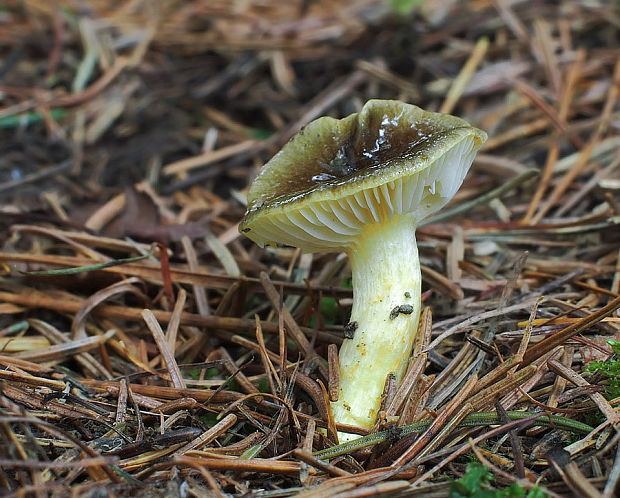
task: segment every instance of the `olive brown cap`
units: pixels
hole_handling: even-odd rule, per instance
[[[298,247],[310,252],[328,252],[345,249],[354,244],[366,225],[389,220],[395,216],[410,214],[415,225],[447,203],[461,185],[476,152],[486,139],[486,133],[453,116],[425,111],[415,106],[396,101],[369,100],[359,112],[342,119],[323,117],[312,122],[298,133],[265,165],[248,192],[248,211],[240,228],[248,237],[261,246],[279,243]]]

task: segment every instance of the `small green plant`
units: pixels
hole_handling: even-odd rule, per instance
[[[319,304],[319,310],[324,324],[331,325],[335,324],[338,316],[338,305],[336,299],[331,297],[322,297]],[[308,323],[308,327],[313,328],[317,326],[316,318],[317,320],[316,314],[313,314]]]
[[[611,347],[614,353],[614,355],[605,361],[592,361],[587,367],[587,371],[592,373],[597,371],[607,378],[608,384],[605,390],[608,397],[612,399],[620,396],[620,341],[609,340],[608,343]]]
[[[269,383],[266,377],[262,377],[259,381],[257,385],[258,390],[262,393],[268,393],[270,392],[270,388]]]
[[[330,325],[334,325],[339,318],[339,309],[337,300],[332,297],[326,296],[321,298],[319,308],[324,324]],[[347,288],[352,288],[352,279],[350,278],[343,278],[340,283],[340,287]],[[312,316],[309,322],[308,326],[312,328],[316,326],[316,316]]]
[[[208,412],[200,416],[200,419],[201,423],[207,427],[212,427],[218,423],[217,414],[215,413]]]
[[[390,0],[390,4],[393,11],[400,15],[407,15],[412,13],[422,2],[422,0]]]
[[[541,489],[537,488],[528,491],[515,483],[504,489],[496,489],[491,485],[495,478],[488,468],[477,462],[472,462],[467,465],[465,474],[461,479],[451,482],[449,498],[463,498],[467,497],[478,498],[546,498],[547,496]]]

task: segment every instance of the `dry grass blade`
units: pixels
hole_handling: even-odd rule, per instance
[[[128,292],[132,292],[139,297],[144,297],[134,285],[139,283],[139,279],[135,278],[131,278],[123,280],[97,292],[85,300],[81,308],[73,320],[71,328],[73,339],[82,339],[86,337],[85,322],[88,315],[92,310],[107,300],[116,295]]]
[[[68,342],[54,346],[44,346],[39,349],[32,349],[28,351],[24,351],[17,354],[15,358],[31,361],[61,361],[63,358],[98,348],[115,335],[115,331],[111,330],[101,336],[87,337]],[[10,347],[5,349],[10,351]]]
[[[599,393],[591,393],[590,396],[610,423],[616,426],[620,423],[620,413],[611,406],[604,396]],[[589,383],[569,368],[554,360],[550,360],[548,363],[550,369],[557,373],[569,381],[580,387],[589,385]]]
[[[551,468],[560,475],[562,479],[576,495],[591,498],[600,498],[603,496],[594,485],[588,481],[575,462],[566,462],[566,453],[562,454],[560,450],[547,456],[547,460]]]
[[[314,359],[316,355],[310,343],[303,333],[288,309],[280,306],[280,295],[266,273],[262,272],[260,278],[267,296],[271,303],[272,307],[278,311],[286,325],[286,329],[299,347],[304,353],[308,362]],[[327,378],[328,374],[325,362],[319,361],[318,367],[322,374]]]
[[[220,459],[208,458],[198,458],[186,456],[176,456],[175,461],[179,463],[186,462],[191,462],[195,465],[204,467],[211,470],[242,472],[254,472],[274,474],[297,475],[300,469],[300,464],[297,462],[279,461],[262,459],[243,460],[234,458],[224,458]]]
[[[142,315],[145,322],[151,332],[163,358],[163,361],[167,368],[169,373],[172,385],[177,389],[181,389],[185,388],[185,384],[173,354],[170,349],[169,345],[159,324],[156,318],[150,310],[143,310]]]
[[[331,344],[328,347],[328,392],[330,401],[337,401],[339,396],[340,381],[338,359],[337,345]]]
[[[325,462],[316,458],[310,453],[304,450],[298,449],[293,450],[293,456],[298,459],[318,469],[328,473],[335,476],[347,476],[352,474],[345,471],[335,466]]]
[[[186,173],[194,168],[203,167],[227,158],[252,149],[256,149],[258,143],[253,140],[243,142],[226,147],[216,151],[210,151],[195,157],[175,162],[167,165],[163,167],[163,174],[170,175]]]
[[[582,171],[586,165],[590,158],[594,149],[602,137],[603,132],[606,131],[612,110],[615,108],[617,98],[619,93],[618,86],[614,83],[610,88],[600,120],[599,124],[587,144],[582,150],[578,160],[573,166],[564,176],[561,181],[554,189],[546,202],[539,211],[533,221],[536,223],[557,203],[563,193],[567,190],[569,186]],[[617,81],[620,77],[620,63],[616,63],[614,72],[613,81]]]
[[[620,306],[620,296],[611,301],[604,307],[594,312],[589,316],[584,318],[576,323],[570,325],[561,331],[549,337],[527,350],[523,356],[523,365],[528,365],[544,354],[550,351],[563,343],[570,338],[582,332],[598,322],[607,316],[615,312]]]
[[[424,433],[417,439],[415,443],[392,464],[393,467],[399,467],[406,464],[424,449],[426,448],[429,442],[435,438],[444,424],[454,415],[457,408],[460,405],[466,400],[477,382],[477,377],[473,376],[467,382],[456,397],[450,401]],[[464,417],[471,408],[470,405],[467,410],[462,412],[455,418],[458,424],[459,418]]]
[[[41,293],[23,294],[15,294],[7,292],[0,292],[0,299],[6,302],[20,304],[28,307],[41,308],[74,313],[83,308],[83,303],[73,300],[66,300],[61,302],[57,299]],[[249,319],[230,317],[206,316],[184,312],[181,317],[181,325],[192,325],[201,327],[234,331],[245,331],[249,334],[255,330],[255,321]],[[113,305],[100,305],[92,311],[95,315],[104,316],[133,321],[142,321],[142,309]],[[163,323],[169,323],[172,319],[172,312],[160,310],[150,310],[157,321]],[[262,329],[269,334],[278,334],[278,325],[270,322],[261,322]],[[337,341],[338,337],[333,334],[323,332],[319,332],[318,336]],[[315,331],[303,327],[302,332],[311,335]]]
[[[255,277],[243,277],[239,278],[226,275],[213,273],[195,272],[180,268],[171,267],[171,277],[176,282],[185,284],[198,285],[219,289],[226,289],[236,282],[240,282],[245,285],[250,292],[264,289],[261,280]],[[82,258],[65,256],[39,254],[11,253],[0,253],[0,262],[18,262],[57,265],[71,267],[78,267],[93,263],[92,260],[86,260]],[[125,264],[121,267],[100,268],[100,271],[117,274],[137,276],[149,281],[161,284],[161,268],[151,265]],[[317,293],[321,292],[343,298],[351,297],[352,293],[351,289],[325,286],[315,286],[312,290]],[[281,286],[289,293],[304,295],[308,292],[307,286],[298,283],[282,281],[274,281],[273,285]]]
[[[174,457],[177,458],[185,454],[190,451],[197,450],[211,442],[232,427],[237,421],[237,417],[233,414],[229,414],[207,431],[206,431],[197,438],[174,452]]]
[[[467,451],[471,446],[476,445],[480,442],[499,433],[503,433],[516,427],[526,425],[540,415],[536,415],[529,418],[518,421],[514,421],[510,423],[489,431],[479,436],[472,440],[466,445],[464,445],[459,449],[455,451],[445,458],[438,464],[416,479],[413,484],[418,485],[432,476],[444,466],[451,462]]]
[[[469,80],[476,69],[483,59],[488,48],[489,44],[488,39],[483,37],[478,40],[470,56],[467,60],[461,71],[454,80],[445,100],[440,109],[441,113],[451,113],[464,90]]]

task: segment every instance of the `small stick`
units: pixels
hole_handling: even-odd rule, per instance
[[[306,432],[303,444],[303,449],[304,453],[312,453],[316,424],[314,420],[310,419],[307,424],[306,428]],[[310,471],[309,467],[307,463],[302,464],[300,472],[300,482],[305,486],[309,484],[308,481]]]
[[[496,188],[480,196],[477,196],[471,200],[455,207],[451,209],[445,210],[439,214],[431,217],[421,223],[421,226],[442,222],[459,214],[470,211],[474,207],[486,203],[495,198],[499,198],[505,193],[513,189],[522,184],[531,178],[539,174],[539,170],[533,168],[527,170]]]
[[[256,148],[259,143],[255,140],[251,139],[215,150],[211,150],[201,154],[174,162],[166,165],[162,169],[162,173],[167,176],[183,173],[185,173],[199,167],[203,167]]]
[[[229,374],[234,376],[242,389],[247,393],[258,393],[259,391],[249,380],[237,365],[226,349],[223,347],[218,348],[218,353],[225,362],[224,366],[228,370]],[[260,400],[257,399],[257,402],[260,403]]]
[[[25,293],[0,292],[0,301],[22,305],[26,307],[51,309],[57,312],[77,313],[82,309],[86,300],[80,299],[70,299],[59,300],[54,297],[34,291]],[[184,312],[181,318],[181,324],[202,327],[209,329],[220,329],[239,332],[241,330],[254,333],[256,324],[254,320],[245,318],[223,317],[211,315],[207,316]],[[131,321],[141,321],[142,309],[125,306],[102,304],[91,311],[95,315],[116,318]],[[168,323],[171,319],[172,313],[167,311],[155,309],[151,312],[160,323]],[[267,334],[278,334],[278,324],[266,321],[261,323],[262,329]],[[322,340],[338,342],[338,335],[319,331],[317,336]],[[316,333],[314,329],[302,328],[302,332],[310,334]]]
[[[530,365],[518,371],[512,375],[506,377],[490,385],[476,394],[469,400],[474,407],[474,409],[478,409],[487,405],[494,400],[497,396],[507,392],[511,392],[518,386],[534,375],[538,371],[538,366]]]
[[[340,377],[338,359],[338,349],[336,344],[328,344],[328,392],[330,401],[334,402],[338,401],[339,395],[339,387]]]
[[[180,287],[170,320],[168,323],[165,335],[169,350],[173,355],[176,347],[176,341],[183,311],[185,304],[187,295],[184,289]]]
[[[544,413],[538,413],[526,418],[516,421],[510,423],[491,430],[469,441],[469,444],[463,445],[460,449],[456,450],[447,457],[414,481],[413,485],[421,483],[428,479],[444,466],[457,458],[468,450],[473,446],[486,439],[505,432],[517,427],[522,427],[530,424],[540,417],[544,417]]]
[[[453,82],[449,90],[445,100],[440,110],[441,113],[451,113],[458,101],[471,77],[483,59],[489,46],[489,40],[485,37],[481,37],[477,42],[470,56]]]
[[[352,474],[331,464],[323,461],[315,457],[310,453],[305,450],[297,448],[298,449],[293,450],[293,456],[301,461],[310,465],[318,469],[328,473],[334,476],[348,476]]]
[[[186,234],[181,239],[183,249],[187,262],[189,270],[195,272],[200,271],[200,267],[195,249],[190,238]],[[196,303],[196,307],[200,315],[205,316],[211,314],[208,301],[207,294],[205,287],[200,285],[194,284],[192,287],[194,299]]]
[[[421,452],[424,448],[435,436],[456,410],[461,403],[465,400],[475,386],[478,379],[477,375],[473,375],[465,384],[457,396],[447,404],[443,410],[420,437],[416,440],[412,446],[393,462],[391,466],[395,468],[399,468],[410,461]]]
[[[388,416],[398,414],[404,405],[412,390],[418,382],[426,367],[427,357],[427,353],[422,353],[417,358],[410,360],[409,366],[401,383],[401,384],[389,403],[386,408],[386,413]]]
[[[259,351],[270,388],[272,394],[277,393],[282,386],[276,370],[268,354],[264,341],[261,324],[258,315],[255,315],[256,327],[256,335]],[[274,379],[276,379],[278,383],[278,389],[276,389]]]
[[[229,414],[215,425],[196,438],[177,450],[173,455],[175,458],[185,454],[187,451],[199,449],[214,440],[234,425],[237,421],[237,417],[233,414]]]
[[[162,356],[164,363],[168,370],[173,387],[180,389],[186,388],[179,368],[175,358],[170,349],[160,325],[155,316],[150,310],[146,309],[142,311],[142,316],[154,339]]]
[[[509,431],[509,435],[514,457],[514,470],[518,478],[525,478],[525,471],[523,455],[521,444],[515,429]],[[495,407],[497,412],[503,424],[511,423],[509,418],[506,411],[499,400],[496,400]]]
[[[587,164],[595,147],[599,142],[608,127],[612,112],[619,94],[620,90],[617,85],[611,85],[607,97],[598,126],[585,146],[580,152],[580,155],[577,161],[573,166],[562,178],[551,193],[546,202],[532,219],[533,224],[537,224],[542,218],[559,200],[564,193],[583,170]],[[618,81],[620,78],[620,62],[617,62],[614,71],[612,81]]]
[[[546,338],[542,341],[533,346],[526,351],[523,357],[523,365],[528,365],[544,354],[552,350],[557,346],[562,344],[567,340],[589,328],[607,316],[611,314],[620,307],[620,296],[611,301],[605,306],[587,317]]]
[[[334,419],[328,394],[326,389],[323,383],[319,378],[316,382],[317,382],[320,387],[323,397],[326,408],[327,435],[330,440],[338,444],[338,435],[336,427],[336,423]]]
[[[306,361],[310,361],[317,356],[309,341],[306,337],[288,309],[285,307],[280,308],[280,295],[266,272],[261,272],[260,279],[266,294],[274,309],[280,312],[287,330],[292,338],[305,355]],[[319,361],[318,366],[319,370],[324,377],[328,377],[327,367],[324,363]]]
[[[223,471],[269,473],[290,475],[294,476],[298,475],[301,463],[297,462],[281,461],[255,458],[253,459],[222,458],[200,458],[185,456],[176,456],[175,462],[202,466],[208,469]]]
[[[556,360],[549,360],[547,363],[550,370],[561,376],[579,387],[591,385],[586,380],[572,370]],[[595,402],[599,409],[612,424],[617,425],[620,423],[620,415],[610,404],[600,392],[594,392],[589,394],[590,398]]]
[[[126,419],[126,415],[128,395],[128,390],[127,383],[126,379],[120,379],[119,384],[119,392],[117,402],[117,407],[115,420],[115,424],[120,424],[124,423]]]

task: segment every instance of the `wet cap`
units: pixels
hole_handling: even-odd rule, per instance
[[[413,227],[447,203],[460,187],[477,151],[487,138],[486,133],[451,115],[428,112],[415,106],[397,101],[369,100],[359,112],[339,120],[329,117],[322,117],[310,123],[290,140],[263,168],[248,192],[248,211],[239,229],[260,246],[280,244],[295,246],[310,252],[327,252],[347,249],[360,243],[365,229],[369,225],[388,222],[398,215],[411,218]]]

